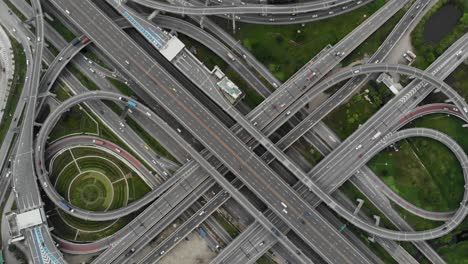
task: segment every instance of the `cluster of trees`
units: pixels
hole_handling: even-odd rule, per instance
[[[441,0],[435,5],[433,7],[423,18],[412,33],[411,37],[413,46],[419,58],[415,61],[415,66],[422,69],[425,69],[453,43],[466,32],[468,32],[468,3],[464,0]],[[426,42],[423,36],[424,26],[431,16],[447,4],[454,5],[464,13],[455,27],[452,32],[442,39],[439,43],[432,45]]]

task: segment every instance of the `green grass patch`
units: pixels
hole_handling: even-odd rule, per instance
[[[258,264],[274,264],[277,263],[270,258],[265,255],[261,257],[255,262]]]
[[[68,193],[68,189],[73,180],[75,176],[79,174],[79,171],[75,163],[71,162],[66,164],[62,171],[58,166],[57,173],[57,174],[51,176],[51,180],[53,179],[52,183],[55,187],[58,193],[62,196],[67,200],[69,200]]]
[[[115,208],[122,207],[124,204],[120,198],[121,193],[119,192],[112,194],[113,190],[113,186],[106,178],[106,176],[94,171],[88,171],[77,177],[75,179],[70,187],[70,195],[69,200],[71,204],[84,209],[92,211],[104,211],[108,208],[112,209]]]
[[[18,18],[23,22],[27,20],[27,17],[18,9],[16,7],[10,0],[4,0],[5,3]]]
[[[371,160],[368,164],[371,169],[393,190],[407,200],[417,206],[432,211],[448,211],[457,208],[461,199],[459,190],[463,185],[463,178],[461,175],[461,167],[457,164],[457,160],[453,154],[441,143],[431,139],[421,138],[413,138],[402,141],[397,144],[399,151],[387,150],[380,153]],[[462,185],[457,185],[461,181]]]
[[[365,201],[364,202],[364,203],[360,210],[365,214],[370,217],[372,218],[373,215],[377,215],[381,218],[380,222],[380,226],[391,229],[396,229],[396,228],[382,213],[370,200],[368,200],[366,196],[358,189],[351,183],[347,180],[340,188],[340,189],[350,200],[355,201],[359,198]]]
[[[468,2],[465,0],[439,0],[422,19],[413,31],[411,35],[411,41],[418,59],[412,65],[421,69],[425,69],[453,43],[465,33],[467,32],[468,26]],[[426,42],[424,39],[423,34],[426,23],[434,13],[447,4],[455,5],[464,13],[458,23],[452,31],[438,43],[434,45]]]
[[[447,84],[448,84],[454,89],[466,100],[468,100],[468,65],[464,63],[462,63],[446,80]]]
[[[119,180],[123,178],[123,173],[117,165],[113,161],[117,158],[109,159],[93,156],[89,157],[82,157],[77,160],[79,166],[82,171],[96,171],[101,173],[104,175],[112,182]]]
[[[240,233],[240,231],[231,223],[223,216],[217,212],[215,212],[212,214],[219,223],[229,234],[232,238],[236,238]]]
[[[365,56],[371,57],[378,49],[401,19],[408,9],[408,8],[412,3],[411,1],[409,4],[399,11],[385,23],[377,30],[366,40],[345,58],[342,62],[343,65],[347,65],[353,62],[361,59]]]
[[[75,34],[68,29],[61,21],[56,18],[53,18],[53,20],[50,20],[46,15],[45,18],[50,25],[68,42],[70,42],[76,38]],[[49,12],[48,14],[52,17],[52,16]]]
[[[72,204],[85,209],[95,211],[102,211],[108,208],[113,209],[121,207],[127,203],[127,195],[132,201],[141,197],[150,191],[150,187],[133,171],[125,164],[120,160],[111,154],[95,148],[78,147],[71,150],[77,162],[71,162],[73,159],[70,151],[66,151],[56,156],[51,172],[51,178],[55,179],[60,175],[57,185],[57,189],[60,194],[70,200]],[[78,167],[80,168],[82,174],[77,178],[75,177],[79,174]],[[67,196],[69,187],[70,186],[71,197]],[[111,197],[112,187],[114,192],[114,198]],[[127,184],[125,179],[128,179],[128,189]]]
[[[87,115],[84,109],[79,109],[82,107],[79,105],[73,107],[68,111],[63,114],[54,128],[50,134],[51,141],[53,141],[64,136],[71,134],[82,134],[87,133],[94,134],[98,134],[98,124],[91,117]]]
[[[60,52],[52,43],[47,40],[46,41],[47,47],[51,52],[54,56],[57,56]]]
[[[84,74],[77,68],[73,65],[68,63],[67,68],[73,75],[75,75],[82,85],[86,87],[89,90],[93,91],[100,90],[96,83],[95,83]]]
[[[136,95],[130,87],[124,83],[119,80],[113,78],[107,77],[106,77],[109,82],[113,85],[123,94],[130,97],[136,97]]]
[[[385,4],[385,0],[376,0],[353,11],[331,18],[306,24],[303,28],[301,24],[295,25],[262,25],[241,23],[237,23],[236,26],[241,29],[236,30],[235,38],[240,40],[243,45],[258,59],[269,68],[278,79],[285,81],[296,72],[328,44],[334,45],[338,42],[377,10]],[[217,19],[219,25],[223,25],[228,32],[232,32],[230,20],[225,20]]]
[[[72,96],[72,92],[71,91],[63,82],[64,81],[58,80],[60,81],[55,82],[52,87],[50,91],[56,95],[55,97],[58,101],[62,102],[68,99]]]
[[[15,111],[23,89],[27,66],[26,65],[26,57],[22,45],[12,37],[9,37],[12,46],[14,58],[15,66],[13,77],[11,83],[10,90],[7,101],[5,106],[4,113],[0,125],[0,143],[2,143],[10,127],[10,125],[14,117],[13,115]]]
[[[100,66],[104,68],[110,70],[114,70],[104,62],[98,55],[93,52],[88,49],[90,48],[85,48],[82,52],[84,56],[85,56]]]
[[[131,202],[139,199],[145,195],[147,193],[151,191],[151,188],[139,177],[131,176],[133,177],[128,177],[127,180],[129,188],[129,202]]]
[[[440,247],[438,250],[438,252],[447,263],[454,264],[464,264],[468,263],[468,241],[462,241],[464,242],[456,243]]]
[[[323,159],[323,156],[314,148],[310,146],[307,142],[297,141],[293,146],[297,149],[300,154],[306,159],[311,166],[315,166],[318,163]]]
[[[447,210],[452,210],[459,207],[459,203],[462,199],[464,190],[464,180],[462,171],[458,161],[453,153],[443,145],[437,142],[432,143],[419,140],[411,143],[420,149],[418,149],[418,155],[424,163],[433,176],[434,180],[439,187],[442,195],[447,205]],[[425,116],[414,121],[409,127],[422,127],[431,128],[443,132],[453,139],[467,152],[468,150],[468,139],[466,136],[466,128],[461,127],[465,122],[456,117],[439,114],[435,114]]]
[[[345,103],[334,109],[331,113],[326,116],[323,120],[341,139],[345,139],[350,135],[358,128],[360,124],[363,124],[383,106],[387,102],[394,96],[387,87],[382,84],[378,84],[371,81],[363,87],[359,93],[355,95]]]
[[[177,159],[173,156],[155,139],[151,136],[135,121],[131,118],[127,118],[126,121],[127,125],[136,133],[137,133],[150,148],[157,153],[162,156],[177,163],[178,163]]]

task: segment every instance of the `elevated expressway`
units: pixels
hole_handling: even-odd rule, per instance
[[[296,4],[272,5],[266,5],[248,4],[240,6],[184,6],[182,7],[158,1],[146,0],[131,0],[131,1],[150,8],[161,11],[171,13],[185,15],[198,15],[205,16],[209,15],[232,14],[295,14],[306,13],[323,9],[327,9],[353,1],[354,0],[327,0],[309,1],[304,3]]]
[[[13,189],[16,194],[16,202],[20,213],[36,209],[42,210],[43,203],[41,199],[38,185],[36,183],[36,175],[34,174],[33,153],[33,131],[35,122],[35,108],[38,89],[42,65],[42,56],[44,41],[44,24],[42,11],[40,1],[34,0],[32,3],[35,20],[35,25],[36,35],[33,41],[34,45],[31,78],[25,81],[25,86],[29,87],[29,95],[25,99],[27,103],[24,114],[22,126],[18,141],[18,146],[14,160],[12,163],[12,177]],[[34,263],[43,263],[48,260],[54,263],[63,263],[63,258],[59,251],[57,250],[48,230],[47,224],[43,223],[42,225],[32,228],[25,229],[25,237],[31,253],[31,258]]]
[[[324,10],[319,10],[312,12],[308,13],[304,13],[284,15],[269,15],[239,14],[234,17],[235,20],[241,22],[257,24],[280,25],[288,25],[292,24],[305,23],[322,20],[330,18],[341,15],[356,9],[364,5],[372,2],[373,0],[356,0],[339,5],[336,5],[328,9]],[[228,19],[232,19],[232,15],[217,15]],[[184,4],[189,2],[183,2]],[[227,7],[227,4],[223,5]]]
[[[379,71],[382,71],[382,69],[379,70]],[[383,69],[383,71],[385,71],[385,69]],[[364,71],[364,68],[362,69]],[[365,71],[364,73],[366,73]],[[413,73],[413,72],[410,72]],[[381,65],[380,65],[381,66]],[[363,67],[364,67],[364,66]]]
[[[450,88],[424,73],[418,70],[412,69],[410,67],[398,65],[397,66],[385,65],[373,64],[375,65],[366,65],[358,67],[342,72],[340,76],[336,76],[334,80],[327,84],[331,87],[334,83],[338,83],[344,79],[349,78],[349,75],[353,76],[358,70],[362,74],[366,74],[374,72],[378,72],[390,70],[394,71],[405,72],[410,75],[420,77],[424,77],[426,81],[436,86],[436,88],[438,84],[441,90],[442,90],[451,97],[454,98],[455,104],[462,110],[464,102],[460,102],[460,101],[456,99],[456,95]],[[456,213],[455,218],[451,222],[447,223],[440,227],[437,233],[440,234],[443,228],[444,231],[454,227],[454,223],[455,224],[460,221],[459,218],[465,214],[466,210],[464,206],[462,206],[460,211]],[[423,239],[429,236],[434,236],[425,232],[415,232],[415,234],[406,234],[402,239],[407,239],[407,237],[412,237],[409,239]],[[398,236],[400,232],[394,231],[384,231],[385,236],[396,236],[402,238]],[[349,217],[350,222],[361,225],[365,226],[367,228],[367,223],[362,224],[352,220],[352,217]],[[345,215],[347,215],[339,205],[335,205],[337,210]],[[361,163],[365,163],[365,159],[361,159]],[[311,187],[315,188],[311,183]]]
[[[115,95],[116,99],[118,98],[118,95]],[[378,151],[380,150],[376,150],[376,154]],[[386,146],[381,147],[384,148]],[[94,99],[95,94],[93,97]]]
[[[51,117],[55,113],[59,114],[72,105],[89,100],[96,100],[98,99],[120,101],[121,94],[106,92],[90,92],[82,94],[73,97],[61,104],[62,108],[55,111],[51,114]],[[258,218],[262,219],[262,215],[256,212],[256,209],[249,203],[247,199],[242,196],[235,187],[234,187],[227,181],[225,185],[231,193],[237,194],[236,200],[237,199],[253,214],[257,214]],[[157,122],[161,123],[165,129],[171,129],[168,125],[158,118],[151,110],[140,104],[134,109],[143,113],[149,112],[152,113],[150,118],[153,122]],[[115,239],[118,239],[117,244],[123,236],[127,238],[126,243],[130,242],[129,236],[134,236],[138,229],[144,229],[144,225],[133,225],[133,228],[130,223],[131,232],[125,233],[121,233],[123,234]],[[211,168],[212,173],[219,173],[197,152],[189,146],[184,144],[185,147],[190,148],[191,152],[199,158],[199,160],[204,162],[204,168]],[[160,218],[168,212],[167,209],[161,210],[161,208],[157,210],[145,210],[146,214],[156,213]],[[149,207],[153,208],[159,204],[166,206],[170,205],[164,200],[159,199]],[[178,133],[171,133],[171,136],[179,142],[183,144],[184,141]],[[44,170],[43,165],[36,164],[39,175],[40,173],[40,169]],[[177,195],[178,191],[171,191],[165,193],[169,195]],[[38,138],[44,138],[45,133],[41,130],[40,134]],[[197,177],[198,182],[201,182],[207,178]],[[47,175],[41,175],[41,180],[46,180]],[[286,249],[291,247],[286,241],[285,243]],[[155,221],[154,218],[149,218],[145,221]],[[275,227],[270,225],[266,227],[270,229]],[[119,256],[114,253],[110,256],[116,257]],[[106,259],[104,263],[109,263],[110,259]],[[267,221],[265,221],[266,225],[269,225]],[[190,182],[189,186],[194,184]],[[99,258],[103,258],[105,257],[100,256]],[[193,176],[195,174],[188,174]],[[203,193],[205,190],[203,187]],[[300,260],[303,257],[299,257]],[[302,263],[308,263],[306,261]]]
[[[283,122],[280,116],[285,116],[291,110],[291,115],[295,113],[291,109],[290,105],[297,101],[306,102],[304,95],[308,93],[319,94],[317,87],[317,83],[331,70],[335,67],[348,55],[408,2],[405,0],[394,0],[387,3],[381,8],[345,37],[332,47],[324,52],[323,55],[313,58],[296,73],[284,83],[259,105],[246,116],[252,123],[256,123],[256,127],[263,130],[265,129],[279,128]],[[395,35],[395,40],[401,36]]]
[[[78,9],[74,9],[74,12],[73,10],[72,14],[76,13],[80,13],[78,11]],[[112,52],[112,54],[117,54],[120,52]],[[121,40],[125,40],[125,38],[120,38]],[[81,21],[80,20],[80,25],[82,25]],[[131,49],[134,50],[139,50],[137,49]],[[137,78],[135,79],[139,79],[141,78]],[[105,48],[104,50],[106,50]],[[119,59],[118,61],[120,61]],[[240,199],[239,197],[238,199]],[[247,202],[246,204],[248,204]],[[81,8],[80,9],[81,11]]]
[[[360,70],[356,70],[354,73],[356,74],[359,73]],[[378,71],[380,72],[385,71],[385,69],[381,69],[381,70]],[[321,90],[319,89],[318,89],[319,91]],[[259,140],[258,137],[257,140]],[[397,71],[398,71],[398,70],[397,69]],[[309,99],[309,98],[308,97],[308,99]],[[250,131],[249,130],[249,132],[250,132]]]

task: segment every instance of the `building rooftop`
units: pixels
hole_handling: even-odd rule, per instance
[[[170,61],[182,50],[184,49],[185,45],[184,43],[180,41],[177,37],[173,36],[166,44],[165,46],[160,49],[161,54],[167,59]]]
[[[220,80],[217,84],[221,89],[224,92],[235,101],[236,101],[241,98],[241,97],[243,94],[242,92],[236,84],[232,82],[229,78],[225,76],[225,77]]]
[[[39,225],[43,223],[43,219],[41,213],[39,209],[34,209],[36,210],[33,210],[22,213],[16,215],[16,220],[19,231],[20,230],[31,227]]]

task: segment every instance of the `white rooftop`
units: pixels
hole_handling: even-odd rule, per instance
[[[161,54],[165,57],[170,61],[185,47],[184,43],[180,41],[177,37],[173,36],[166,44],[164,47],[160,49]]]
[[[237,100],[242,94],[242,92],[236,84],[232,82],[229,78],[225,76],[222,80],[217,83],[218,87],[222,88],[221,89],[235,100]]]
[[[19,214],[16,215],[16,218],[19,231],[20,230],[31,227],[35,226],[40,225],[44,222],[43,221],[40,210],[39,209],[36,209],[29,211]]]

